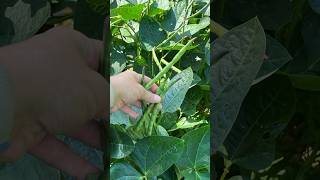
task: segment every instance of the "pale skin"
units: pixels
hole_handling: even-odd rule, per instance
[[[7,70],[12,86],[15,107],[14,126],[11,134],[10,145],[8,149],[0,153],[0,162],[13,162],[27,152],[55,167],[64,171],[80,180],[84,179],[88,174],[98,172],[101,170],[73,152],[67,145],[55,137],[55,134],[63,134],[77,139],[93,147],[101,148],[100,129],[98,122],[93,119],[107,118],[109,114],[108,101],[109,84],[97,71],[102,55],[102,42],[88,38],[75,30],[64,28],[55,28],[23,42],[0,48],[0,65]],[[117,75],[110,77],[110,83],[114,90],[114,103],[111,108],[111,112],[120,110],[135,118],[139,115],[127,106],[130,105],[141,106],[141,100],[150,103],[160,103],[160,97],[155,93],[158,87],[154,84],[149,92],[140,84],[141,75],[133,71],[126,71]],[[149,82],[150,78],[145,76],[144,81]]]

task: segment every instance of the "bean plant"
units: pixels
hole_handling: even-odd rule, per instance
[[[212,127],[211,136],[212,142],[211,155],[214,179],[262,179],[316,179],[320,177],[319,170],[319,64],[320,27],[319,1],[295,0],[286,0],[276,1],[264,0],[260,1],[252,0],[214,0],[212,4],[211,29],[213,33],[211,46],[212,50],[211,82],[212,88]]]
[[[142,101],[142,108],[130,106],[141,115],[135,120],[120,111],[111,114],[111,132],[110,136],[111,152],[110,178],[114,180],[119,179],[191,179],[210,179],[210,169],[209,162],[210,158],[209,114],[210,116],[209,79],[210,60],[209,55],[210,50],[209,41],[210,31],[209,0],[183,0],[179,1],[167,0],[156,0],[120,1],[110,1],[110,29],[112,38],[109,50],[110,56],[110,75],[115,75],[126,70],[132,70],[142,74],[141,84],[149,91],[153,83],[159,87],[156,93],[163,99],[159,104],[148,104]],[[143,80],[145,76],[151,77],[151,81],[145,84]]]

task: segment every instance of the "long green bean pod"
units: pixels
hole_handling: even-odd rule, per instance
[[[191,39],[184,47],[183,45],[183,47],[174,57],[171,62],[164,67],[150,82],[146,84],[145,88],[148,90],[150,89],[152,85],[158,81],[163,75],[169,71],[174,64],[176,64],[185,53],[187,50],[187,49],[193,42],[196,38]]]

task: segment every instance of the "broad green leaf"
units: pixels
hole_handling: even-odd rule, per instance
[[[157,177],[157,180],[173,180],[178,179],[177,176],[175,169],[175,166],[173,166],[170,168],[161,175]]]
[[[181,174],[187,179],[199,180],[210,179],[209,173],[210,171],[210,130],[209,126],[206,126],[190,131],[181,138],[185,141],[185,148],[184,152],[179,160],[176,164]]]
[[[166,129],[169,129],[173,127],[178,119],[178,116],[176,112],[172,112],[174,113],[162,113],[161,118],[160,116],[159,123],[157,123]]]
[[[161,136],[151,136],[143,139],[137,142],[135,149],[131,156],[137,166],[138,166],[145,176],[150,177],[161,175],[163,173],[168,169],[180,158],[184,148],[184,141],[178,138],[173,137]]]
[[[196,86],[192,88],[187,92],[187,93],[185,98],[181,106],[181,111],[185,114],[189,116],[195,113],[196,113],[197,107],[197,106],[202,98],[203,98],[203,94],[200,88],[201,87]]]
[[[22,0],[17,0],[16,2],[7,7],[2,7],[2,14],[0,18],[0,24],[1,28],[0,33],[0,46],[8,44],[22,41],[27,39],[34,35],[46,22],[50,15],[50,3],[46,1],[41,0],[37,0],[28,3]],[[4,2],[3,1],[4,5],[9,4]]]
[[[115,126],[111,126],[110,131],[110,137],[111,151],[110,155],[112,159],[113,158],[120,159],[128,156],[134,149],[134,145],[132,139],[125,133],[118,130],[117,130]]]
[[[180,39],[184,37],[189,37],[197,33],[201,30],[206,28],[209,27],[210,23],[210,18],[208,17],[205,17],[201,18],[198,24],[189,24],[185,26],[183,33],[178,35],[178,39]]]
[[[0,170],[0,179],[3,180],[22,180],[20,179],[27,180],[44,180],[42,179],[51,180],[56,180],[60,178],[60,174],[59,170],[53,168],[42,161],[35,158],[29,155],[25,155],[14,163],[9,163],[5,165]]]
[[[234,28],[223,36],[215,41],[212,48],[213,65],[211,70],[212,102],[212,123],[214,124],[211,138],[214,139],[212,147],[214,153],[223,143],[234,123],[238,114],[242,102],[248,91],[262,64],[266,46],[266,40],[264,31],[258,19],[255,18],[239,26]]]
[[[142,180],[144,179],[142,175],[133,167],[130,164],[126,163],[114,163],[116,164],[112,164],[110,168],[110,179],[113,180]]]
[[[269,36],[267,36],[266,56],[264,61],[258,73],[256,78],[253,83],[254,85],[270,76],[278,70],[284,65],[292,59],[291,55],[289,53],[278,41]]]
[[[141,18],[142,12],[144,8],[144,4],[133,5],[129,4],[128,5],[124,5],[117,8],[111,9],[110,14],[111,12],[111,17],[114,16],[120,16],[125,20],[139,20]]]
[[[157,125],[157,135],[160,136],[169,136],[168,132],[167,131],[165,128],[159,125]]]
[[[188,20],[184,18],[188,18],[190,16],[191,12],[191,5],[189,9],[187,9],[189,4],[192,1],[190,0],[184,0],[182,1],[178,1],[169,11],[162,22],[162,27],[167,31],[171,32],[176,30],[182,25],[187,24]]]
[[[165,31],[161,29],[159,23],[150,17],[146,16],[144,16],[141,21],[140,23],[139,36],[143,45],[143,46],[147,51],[151,51],[152,49],[158,45],[164,40],[166,39],[166,35]]]
[[[251,89],[242,105],[239,115],[224,143],[228,154],[228,159],[242,167],[254,170],[264,169],[270,165],[274,159],[275,155],[275,141],[278,136],[286,126],[291,119],[295,110],[295,94],[289,79],[285,76],[281,76],[272,76],[269,78],[256,85]]]
[[[258,17],[262,24],[265,29],[272,30],[277,30],[286,24],[290,22],[293,13],[292,4],[291,0],[269,0],[265,1],[257,0],[234,0],[230,1],[226,1],[224,5],[225,5],[223,16],[224,18],[224,22],[232,26],[237,25],[246,21],[256,16]]]
[[[171,81],[175,82],[168,90],[163,98],[162,109],[163,112],[173,112],[177,111],[180,107],[184,99],[187,92],[188,91],[193,80],[193,72],[191,68],[187,68],[180,73],[173,77]]]

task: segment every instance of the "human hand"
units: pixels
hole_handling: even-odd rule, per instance
[[[142,75],[130,70],[126,71],[121,73],[110,78],[110,83],[114,93],[113,94],[114,103],[111,110],[114,112],[120,109],[121,110],[129,115],[134,118],[138,118],[139,114],[131,109],[128,105],[132,104],[138,107],[141,107],[141,103],[140,100],[143,100],[148,103],[158,103],[161,101],[161,97],[155,94],[157,90],[158,86],[154,83],[151,88],[151,92],[147,90],[140,84],[142,80]],[[152,80],[146,76],[143,77],[144,83],[147,83]]]
[[[66,28],[55,28],[43,33],[23,42],[0,48],[0,64],[5,68],[12,83],[12,91],[14,95],[15,114],[14,115],[14,126],[12,130],[8,148],[4,151],[0,153],[0,162],[14,161],[20,157],[26,152],[28,152],[57,168],[62,170],[78,179],[84,179],[87,174],[99,171],[99,169],[73,152],[61,141],[54,136],[56,134],[63,134],[80,140],[91,146],[100,148],[100,128],[97,122],[92,119],[97,118],[102,118],[109,114],[107,94],[109,91],[109,86],[107,82],[101,75],[96,72],[102,52],[102,42],[88,38],[76,31]]]

